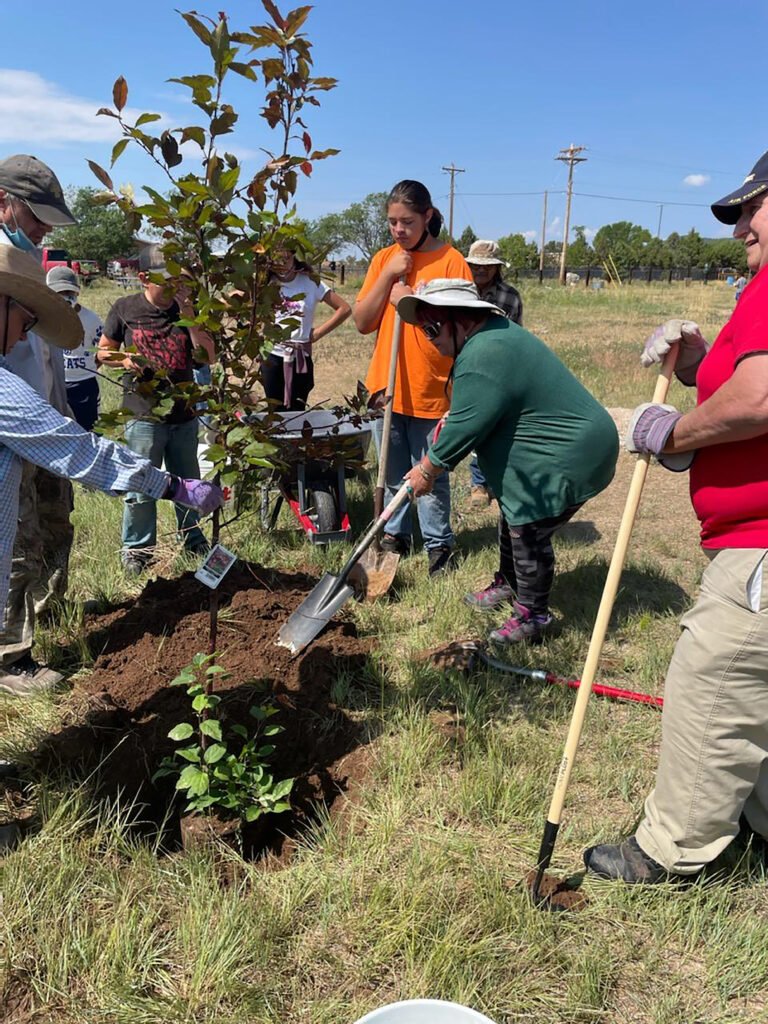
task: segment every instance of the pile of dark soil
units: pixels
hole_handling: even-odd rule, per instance
[[[358,638],[353,623],[335,620],[305,652],[296,658],[275,643],[280,627],[317,581],[301,574],[284,574],[253,565],[238,564],[220,584],[219,650],[221,663],[230,675],[215,687],[223,699],[219,711],[225,726],[240,722],[251,730],[254,724],[248,708],[272,700],[280,711],[270,720],[284,729],[274,740],[277,750],[271,762],[276,778],[295,778],[291,812],[266,817],[245,828],[244,849],[248,855],[287,855],[293,840],[316,816],[320,806],[329,807],[350,785],[350,766],[363,775],[367,766],[366,756],[349,756],[366,742],[363,727],[334,698],[333,688],[342,672],[354,684],[366,685],[370,642]],[[167,819],[165,840],[168,847],[178,843],[178,821],[183,802],[173,792],[173,779],[151,780],[161,761],[177,747],[166,735],[180,721],[194,722],[184,688],[168,685],[197,651],[207,651],[209,591],[190,574],[171,580],[151,580],[135,602],[88,621],[88,640],[97,655],[93,671],[80,691],[82,709],[57,733],[47,739],[37,753],[44,767],[63,766],[81,776],[94,770],[98,799],[137,802],[137,817],[156,826]]]

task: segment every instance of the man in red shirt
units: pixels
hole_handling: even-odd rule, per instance
[[[645,366],[660,360],[674,343],[680,347],[675,371],[684,384],[697,386],[697,408],[682,416],[673,406],[646,404],[635,410],[626,442],[629,450],[656,455],[669,469],[690,469],[691,499],[701,526],[702,547],[710,559],[696,604],[685,616],[666,679],[661,748],[655,788],[646,801],[644,818],[635,835],[619,845],[600,845],[585,851],[586,868],[601,877],[646,884],[695,874],[721,853],[744,826],[768,839],[768,474],[768,157],[765,153],[739,188],[711,206],[716,219],[734,226],[734,236],[743,241],[752,277],[730,319],[709,349],[694,323],[669,320],[647,340],[642,359]]]

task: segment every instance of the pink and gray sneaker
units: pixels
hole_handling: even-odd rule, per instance
[[[515,601],[513,605],[515,614],[489,635],[489,642],[506,645],[517,643],[525,643],[533,645],[540,644],[555,622],[551,615],[533,615],[529,609]]]
[[[492,610],[505,603],[513,601],[515,594],[513,589],[500,573],[496,573],[492,582],[484,589],[465,595],[464,602],[473,608],[485,611]]]

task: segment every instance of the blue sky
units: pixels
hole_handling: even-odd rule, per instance
[[[467,170],[456,178],[455,234],[469,224],[480,237],[495,237],[516,231],[540,234],[543,190],[549,190],[548,238],[561,238],[567,168],[553,157],[571,142],[586,146],[588,161],[576,168],[572,223],[592,228],[626,218],[656,231],[662,203],[662,235],[695,227],[709,237],[729,233],[713,219],[707,205],[738,185],[768,144],[763,105],[748,101],[763,66],[758,41],[768,27],[768,12],[753,6],[747,19],[720,3],[648,0],[630,5],[612,1],[538,3],[490,0],[475,4],[451,0],[318,0],[305,28],[313,42],[316,74],[339,78],[339,88],[322,96],[323,108],[308,112],[315,145],[340,147],[342,154],[319,165],[297,195],[300,214],[315,219],[407,177],[423,180],[447,218],[448,177],[440,167],[452,163]],[[112,82],[121,73],[129,82],[129,108],[161,112],[173,126],[195,122],[184,89],[166,82],[172,76],[207,71],[206,52],[175,12],[173,4],[135,0],[125,4],[6,0],[3,6],[3,46],[0,61],[0,155],[29,151],[49,163],[65,185],[94,184],[85,158],[107,165],[115,130],[109,119],[94,117],[97,107],[111,104]],[[261,90],[234,78],[229,98],[243,117],[229,144],[252,171],[259,166],[259,147],[269,146],[269,132],[256,110]],[[225,8],[233,30],[264,21],[259,0],[196,0],[196,10],[211,14]],[[163,186],[150,162],[129,148],[115,168],[115,182]]]

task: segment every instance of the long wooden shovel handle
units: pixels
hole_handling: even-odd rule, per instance
[[[618,588],[650,461],[650,455],[639,455],[635,466],[616,541],[597,613],[567,737],[547,817],[547,822],[539,856],[537,881],[534,886],[535,897],[543,874],[549,864],[561,818],[563,806],[584,722],[587,707]],[[665,402],[677,356],[678,344],[669,350],[662,365],[652,398],[653,404]]]
[[[390,360],[385,398],[384,413],[376,488],[374,494],[374,517],[378,518],[383,510],[390,442],[394,395],[402,330],[402,321],[396,310],[393,327]],[[405,278],[400,276],[399,283],[403,283]]]

